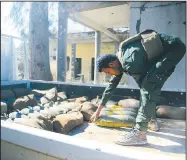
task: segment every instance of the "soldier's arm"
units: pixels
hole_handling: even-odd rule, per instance
[[[122,77],[123,73],[117,76],[114,76],[110,79],[109,84],[106,88],[102,96],[102,98],[100,102],[101,105],[104,106],[105,106],[107,102],[111,97],[113,92],[119,83]]]

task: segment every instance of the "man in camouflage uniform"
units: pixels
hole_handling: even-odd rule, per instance
[[[103,72],[113,76],[110,81],[109,85],[105,90],[102,97],[97,110],[92,117],[93,121],[97,120],[102,109],[105,105],[112,95],[112,93],[119,83],[122,76],[124,72],[133,77],[137,83],[140,88],[140,105],[136,119],[136,125],[132,129],[132,130],[125,135],[121,136],[118,140],[114,141],[118,144],[123,145],[142,145],[147,143],[146,133],[148,129],[148,124],[151,118],[156,119],[156,115],[155,110],[158,99],[161,92],[161,89],[168,78],[173,73],[176,66],[180,61],[183,57],[186,51],[186,47],[184,43],[178,38],[163,34],[160,34],[152,30],[148,30],[148,32],[154,32],[160,42],[159,47],[162,47],[164,49],[158,55],[157,53],[158,52],[154,45],[155,41],[144,45],[143,44],[142,39],[133,40],[129,43],[121,42],[117,55],[104,55],[97,58],[97,68],[99,72]],[[154,56],[151,55],[154,50],[156,51]],[[145,31],[141,33],[147,33]],[[146,45],[147,45],[148,49],[146,49]],[[153,46],[148,46],[152,44]]]

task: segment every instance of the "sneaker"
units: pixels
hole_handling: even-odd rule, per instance
[[[159,128],[157,120],[151,120],[148,124],[148,128],[153,131],[159,131]]]
[[[132,130],[126,134],[119,137],[119,139],[114,142],[117,144],[127,146],[140,145],[144,145],[148,143],[147,141],[146,132],[140,131],[138,129],[134,128],[132,128]]]

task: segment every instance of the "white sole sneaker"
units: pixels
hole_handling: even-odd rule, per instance
[[[147,140],[138,141],[130,142],[124,142],[126,141],[122,142],[124,141],[117,141],[119,140],[115,141],[116,144],[126,146],[139,146],[148,144]]]

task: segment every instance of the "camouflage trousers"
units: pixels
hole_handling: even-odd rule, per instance
[[[174,71],[176,67],[176,65],[180,62],[184,55],[186,51],[186,47],[184,43],[181,41],[171,45],[170,49],[167,49],[167,53],[166,51],[156,62],[152,64],[146,75],[144,77],[141,84],[140,89],[140,106],[137,117],[136,118],[136,126],[134,126],[140,130],[145,131],[147,130],[148,122],[152,119],[156,119],[156,102],[157,102],[161,92],[161,89],[166,81],[171,75]]]

